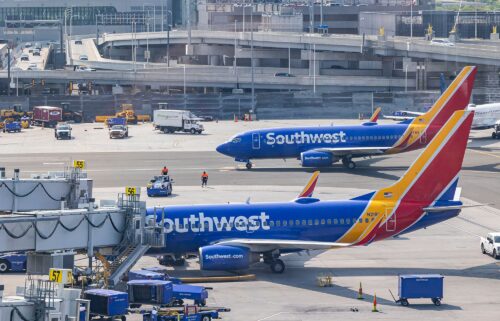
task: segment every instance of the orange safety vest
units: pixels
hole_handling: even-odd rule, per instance
[[[168,174],[168,170],[169,169],[166,168],[162,169],[162,174]]]
[[[203,173],[201,177],[204,178],[208,178],[208,174],[207,173]]]

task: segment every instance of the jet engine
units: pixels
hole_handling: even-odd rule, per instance
[[[301,152],[301,165],[304,167],[326,167],[331,166],[334,161],[334,159],[331,153],[326,152],[312,151]]]
[[[260,255],[256,253],[252,253],[248,248],[235,246],[219,245],[210,245],[199,248],[199,255],[200,269],[205,270],[240,270],[247,269],[251,263],[258,262],[260,259]]]

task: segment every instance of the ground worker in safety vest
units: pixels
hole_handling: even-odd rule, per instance
[[[161,174],[166,176],[167,174],[168,176],[168,168],[165,166],[164,166],[161,172]]]
[[[206,171],[204,171],[201,176],[202,184],[202,185],[200,186],[205,187],[207,186],[208,178],[208,173],[207,175]]]

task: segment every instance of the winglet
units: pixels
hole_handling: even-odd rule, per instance
[[[381,111],[381,107],[377,107],[377,108],[372,115],[370,119],[370,122],[377,122]]]
[[[317,181],[319,177],[320,171],[315,171],[306,185],[302,191],[298,196],[298,198],[308,197],[312,197],[314,190],[316,186]]]

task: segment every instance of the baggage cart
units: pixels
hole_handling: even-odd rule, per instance
[[[410,305],[408,299],[430,298],[436,306],[440,306],[443,295],[444,276],[437,274],[424,274],[420,275],[400,275],[399,278],[398,291],[399,299],[394,301],[404,306]]]

